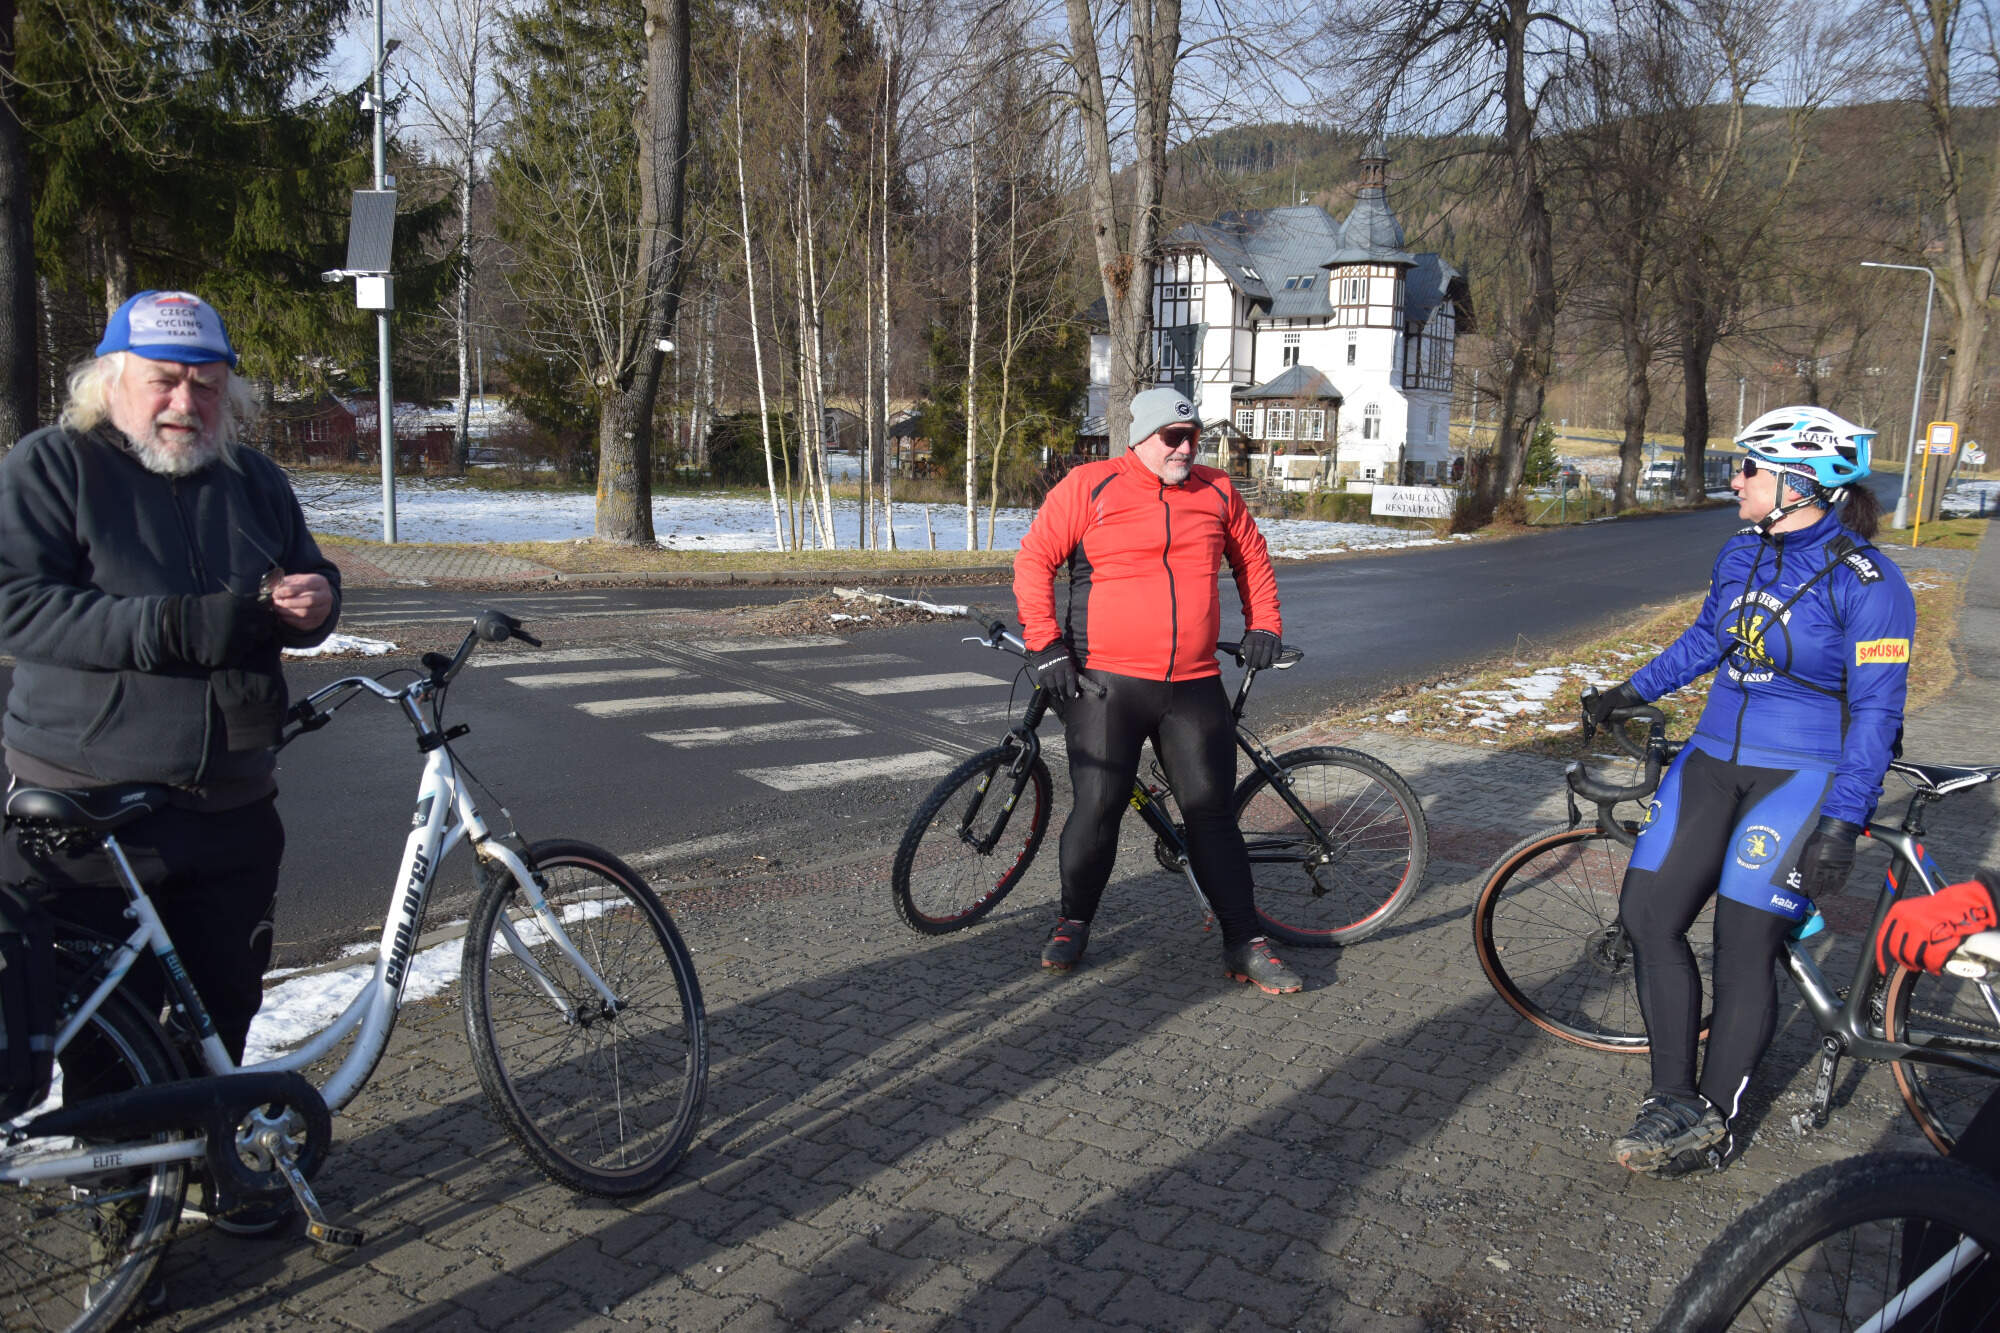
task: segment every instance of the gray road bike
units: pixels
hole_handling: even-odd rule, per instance
[[[1521,1016],[1550,1035],[1596,1050],[1639,1055],[1650,1049],[1637,1001],[1630,943],[1618,918],[1618,900],[1639,824],[1616,815],[1614,806],[1649,799],[1679,746],[1666,740],[1660,710],[1648,706],[1614,712],[1610,734],[1642,767],[1637,782],[1625,783],[1581,761],[1568,766],[1571,824],[1526,838],[1495,862],[1475,901],[1472,919],[1475,954],[1494,989]],[[1793,938],[1780,959],[1820,1036],[1820,1061],[1810,1108],[1793,1119],[1799,1131],[1826,1125],[1841,1059],[1891,1062],[1900,1093],[1925,1136],[1944,1153],[2000,1077],[2000,1000],[1986,977],[1927,974],[1898,966],[1885,975],[1876,967],[1873,946],[1861,948],[1852,974],[1839,989],[1824,975],[1806,938]],[[1953,793],[2000,779],[2000,768],[1929,765],[1897,759],[1888,768],[1913,789],[1901,822],[1871,821],[1865,833],[1891,856],[1865,941],[1872,941],[1897,894],[1934,893],[1948,881],[1922,844],[1928,807]],[[1697,920],[1689,938],[1706,977],[1711,906]],[[1597,807],[1595,825],[1581,824],[1577,796]],[[1634,721],[1645,726],[1644,742],[1633,739],[1625,728]]]
[[[135,927],[124,940],[63,933],[58,942],[60,1076],[47,1101],[0,1128],[0,1329],[100,1330],[112,1327],[144,1289],[180,1217],[187,1180],[196,1171],[243,1203],[294,1200],[313,1240],[339,1250],[360,1244],[360,1232],[329,1222],[307,1182],[331,1148],[331,1115],[355,1096],[375,1069],[392,1032],[440,863],[461,842],[473,847],[480,890],[460,954],[464,1020],[477,1075],[497,1116],[539,1169],[571,1190],[618,1199],[655,1190],[684,1156],[697,1124],[707,1076],[706,1017],[692,959],[667,913],[642,879],[609,852],[570,839],[525,844],[515,833],[495,834],[481,817],[452,744],[469,728],[443,725],[443,696],[478,642],[535,641],[510,616],[484,612],[452,656],[427,652],[418,680],[397,688],[365,675],[343,678],[317,691],[291,710],[285,742],[325,725],[340,706],[366,693],[398,707],[413,727],[425,769],[371,977],[342,1015],[297,1049],[243,1069],[232,1063],[151,902],[118,845],[117,831],[165,803],[169,789],[141,783],[86,791],[15,789],[5,805],[9,826],[53,849],[102,846],[120,872]],[[169,1023],[133,1004],[118,983],[149,952],[168,978]],[[317,1086],[304,1076],[352,1036],[345,1058]]]

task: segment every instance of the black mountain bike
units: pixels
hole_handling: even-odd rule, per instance
[[[1248,851],[1261,930],[1273,940],[1303,948],[1350,944],[1382,931],[1417,893],[1427,861],[1427,827],[1419,801],[1403,779],[1378,759],[1348,748],[1320,745],[1274,756],[1241,720],[1256,671],[1245,669],[1232,706],[1238,746],[1255,767],[1236,789],[1234,805]],[[966,760],[935,787],[917,809],[897,852],[892,877],[896,909],[913,930],[941,935],[969,926],[987,915],[1018,883],[1040,848],[1050,817],[1053,786],[1036,731],[1053,701],[1037,686],[1020,720],[999,744]],[[1155,764],[1156,782],[1136,781],[1130,802],[1156,836],[1155,855],[1164,868],[1184,876],[1207,912],[1208,898],[1195,876],[1170,792]],[[975,614],[983,632],[966,640],[1026,657],[1025,646],[996,615]],[[1287,647],[1277,660],[1279,670],[1297,663],[1303,652]],[[1217,648],[1241,662],[1240,645],[1224,641]]]

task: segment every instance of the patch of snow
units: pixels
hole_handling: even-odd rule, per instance
[[[396,645],[390,642],[336,632],[319,645],[306,648],[285,648],[282,653],[289,657],[311,657],[341,653],[348,653],[366,656],[382,656],[395,651]]]

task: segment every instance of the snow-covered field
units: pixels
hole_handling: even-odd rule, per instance
[[[575,541],[592,535],[595,497],[575,492],[483,492],[450,479],[403,478],[397,484],[397,528],[399,539],[416,542]],[[768,500],[719,493],[656,495],[653,520],[660,544],[670,549],[744,551],[777,549]],[[344,474],[296,473],[294,483],[314,530],[363,538],[380,536],[381,490],[375,479]],[[1275,556],[1294,558],[1352,550],[1399,548],[1439,544],[1441,540],[1417,532],[1360,524],[1278,519],[1259,522]],[[966,549],[963,507],[939,505],[926,506],[897,504],[895,528],[899,548],[926,549],[934,536],[937,550]],[[992,543],[998,549],[1016,550],[1034,515],[1027,509],[1000,509]],[[854,546],[859,506],[850,502],[834,505],[834,522],[840,545]],[[979,511],[977,545],[985,546],[985,512]]]
[[[1992,514],[2000,510],[2000,480],[1961,480],[1945,494],[1939,508],[1945,516]]]

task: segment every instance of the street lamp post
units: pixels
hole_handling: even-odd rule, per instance
[[[1901,490],[1891,523],[1894,528],[1901,529],[1908,526],[1909,506],[1909,487],[1913,460],[1917,446],[1918,417],[1923,390],[1932,307],[1935,291],[1935,273],[1927,266],[1919,266],[1862,261],[1862,267],[1921,272],[1928,278],[1928,285],[1923,329],[1917,366],[1916,386],[1912,402]]]

